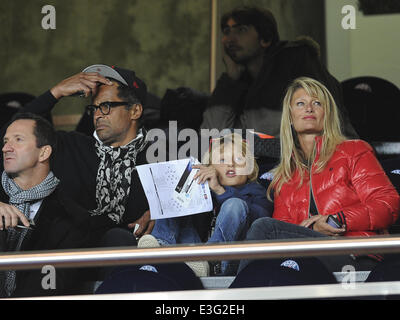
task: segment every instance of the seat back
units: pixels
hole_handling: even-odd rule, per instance
[[[364,77],[358,77],[349,79],[342,82],[344,102],[349,114],[350,120],[361,139],[373,144],[373,142],[387,142],[400,141],[400,129],[397,127],[400,119],[400,91],[398,87],[389,81],[376,77],[366,76]]]
[[[13,92],[15,93],[6,93],[0,94],[0,108],[1,112],[0,123],[0,128],[7,124],[11,119],[14,114],[18,112],[20,108],[35,98],[34,96],[27,93]]]

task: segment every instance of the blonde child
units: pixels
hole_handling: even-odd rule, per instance
[[[207,243],[222,243],[243,240],[252,222],[256,219],[262,217],[270,217],[272,213],[272,203],[267,200],[265,188],[257,183],[258,171],[258,166],[246,142],[236,133],[217,139],[210,140],[210,149],[204,157],[202,165],[194,165],[193,168],[199,170],[194,177],[199,184],[207,181],[212,192],[215,208],[218,212],[214,229]],[[139,242],[139,247],[155,246],[157,242],[163,245],[169,245],[181,243],[201,243],[200,238],[193,224],[192,215],[188,217],[164,219],[157,220],[151,235],[143,236]],[[235,268],[227,261],[221,261],[221,275],[230,275],[236,272]],[[204,276],[208,274],[200,274]]]

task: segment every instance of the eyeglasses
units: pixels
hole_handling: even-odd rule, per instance
[[[100,110],[103,115],[108,115],[110,112],[111,108],[117,107],[120,106],[126,106],[131,104],[127,102],[118,102],[120,101],[113,102],[107,101],[101,103],[97,106],[98,105],[90,105],[86,106],[86,111],[89,115],[93,115],[96,111],[97,109],[101,109]]]

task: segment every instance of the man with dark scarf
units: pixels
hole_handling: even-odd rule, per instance
[[[78,207],[69,199],[63,196],[58,187],[60,181],[50,170],[50,158],[55,146],[55,133],[51,124],[46,120],[36,115],[20,113],[15,116],[8,127],[3,140],[3,160],[4,170],[1,175],[0,204],[0,252],[6,252],[76,248],[84,245],[89,220],[83,216],[83,210]],[[77,279],[75,270],[61,270],[57,270],[55,287],[47,290],[41,286],[43,275],[40,270],[20,271],[8,270],[0,273],[0,295],[3,297],[65,294],[72,290]]]
[[[134,71],[102,65],[93,65],[79,73],[62,81],[26,106],[25,110],[39,114],[44,114],[53,108],[56,103],[64,97],[78,94],[87,97],[91,96],[93,102],[87,106],[87,111],[93,116],[94,134],[90,136],[74,131],[67,132],[57,131],[58,142],[57,149],[51,162],[53,172],[61,181],[60,187],[73,199],[88,211],[90,218],[90,239],[87,246],[95,247],[136,245],[136,237],[151,232],[154,222],[150,221],[149,206],[136,170],[136,165],[146,163],[145,151],[147,147],[146,132],[141,126],[140,122],[146,100],[147,90],[145,83],[137,77]]]

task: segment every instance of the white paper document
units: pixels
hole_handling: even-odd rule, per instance
[[[199,169],[193,169],[192,165],[200,163],[195,158],[186,159],[142,165],[136,167],[145,193],[150,207],[151,220],[183,216],[212,211],[213,207],[209,186],[207,182],[203,184],[199,184],[193,177]]]

